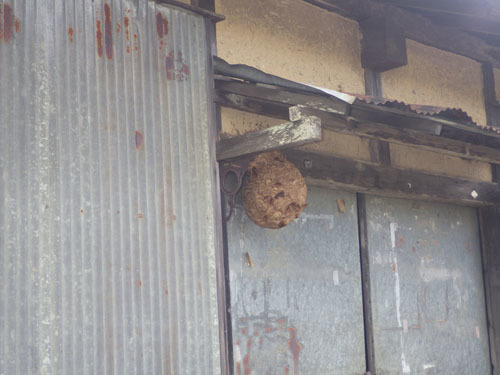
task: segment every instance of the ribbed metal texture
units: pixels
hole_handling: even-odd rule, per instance
[[[208,138],[208,114],[205,27],[202,17],[143,1],[46,0],[37,2],[11,0],[0,4],[0,374],[215,374],[220,372],[215,279],[213,192],[213,153]]]

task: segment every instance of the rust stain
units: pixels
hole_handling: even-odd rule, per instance
[[[293,359],[294,363],[294,375],[297,375],[298,371],[298,359],[302,348],[297,339],[296,329],[294,328],[288,328],[289,332],[290,332],[289,347],[292,354]]]
[[[164,294],[167,295],[169,294],[168,289],[167,287],[164,291]]]
[[[134,41],[134,50],[137,51],[138,51],[138,35],[136,34],[133,35]]]
[[[237,375],[241,375],[241,363],[239,361],[236,363],[237,371]]]
[[[270,327],[266,327],[266,332],[269,333],[271,332],[271,328]]]
[[[289,375],[289,366],[285,366],[284,371],[285,369],[285,375]]]
[[[116,31],[119,35],[121,31],[121,26],[119,22],[117,22],[116,27]]]
[[[244,371],[244,375],[250,375],[251,373],[250,365],[249,364],[250,358],[250,354],[249,352],[244,356],[243,361]]]
[[[396,272],[396,264],[394,263],[392,263],[392,271],[395,272]]]
[[[71,27],[69,27],[67,32],[69,37],[70,42],[73,42],[74,40],[74,29]]]
[[[402,247],[402,246],[404,243],[404,238],[402,236],[398,236],[397,241],[397,247]]]
[[[414,252],[416,252],[416,248],[414,245],[412,248],[413,253]]]
[[[158,38],[161,39],[168,34],[168,20],[164,18],[161,12],[157,12],[156,17],[156,23]]]
[[[185,63],[181,52],[178,52],[176,58],[174,51],[171,51],[166,57],[166,64],[167,80],[172,80],[183,81],[189,78],[190,71],[189,66]]]
[[[129,22],[129,17],[127,16],[125,16],[123,22],[123,23],[125,27],[126,40],[129,41],[130,39]]]
[[[138,219],[142,219],[143,218],[143,214],[142,213],[138,213],[137,217],[138,215]]]
[[[130,47],[128,44],[126,47],[126,52],[129,53],[130,53]]]
[[[135,135],[135,140],[136,150],[137,150],[142,146],[144,138],[143,134],[140,131],[136,130]]]
[[[16,32],[20,32],[21,25],[19,20],[15,18],[12,8],[9,4],[4,4],[0,3],[0,45],[2,42],[2,38],[5,43],[9,43],[12,38],[14,31],[14,27]],[[2,20],[3,22],[3,28],[2,25]]]
[[[138,288],[141,288],[142,286],[142,282],[139,278],[136,283]]]
[[[259,346],[262,347],[263,343],[263,337],[260,337],[259,342]]]
[[[10,5],[6,4],[4,4],[4,11],[3,9],[4,17],[4,24],[3,31],[5,44],[9,42],[12,36],[13,32],[13,23],[14,17],[12,9]]]
[[[105,3],[104,6],[105,21],[104,25],[105,37],[105,43],[106,55],[108,59],[112,59],[113,55],[113,41],[112,32],[113,30],[111,18],[111,11],[110,7],[108,3]]]
[[[98,56],[101,57],[103,56],[103,46],[102,35],[101,22],[102,21],[98,20],[96,22],[96,28],[97,50]]]
[[[243,335],[245,335],[247,331],[246,328],[243,328],[241,331]]]

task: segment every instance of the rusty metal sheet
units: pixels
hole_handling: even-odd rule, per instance
[[[249,220],[240,201],[227,227],[228,233],[232,331],[234,368],[235,374],[341,374],[345,375],[364,374],[365,364],[363,319],[356,201],[355,194],[309,187],[308,206],[300,217],[286,227],[279,230],[262,229]]]
[[[400,374],[490,374],[490,366],[480,247],[476,209],[424,202],[367,196],[368,245],[369,249],[371,290],[375,345],[375,359],[377,372],[385,375]]]
[[[215,154],[208,133],[207,51],[204,18],[182,10],[158,5],[150,1],[53,0],[36,2],[0,1],[0,374],[220,374],[214,243],[215,222],[213,204]]]

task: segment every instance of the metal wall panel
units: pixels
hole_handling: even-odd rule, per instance
[[[368,243],[370,264],[370,274],[377,374],[464,374],[485,375],[490,374],[490,367],[482,270],[476,209],[423,202],[367,196]]]
[[[355,194],[310,187],[308,195],[308,206],[299,218],[281,230],[264,229],[254,224],[246,215],[240,201],[227,228],[228,233],[233,353],[235,374],[340,374],[347,375],[365,373],[364,337],[356,200]],[[346,213],[339,212],[336,199],[345,201]]]
[[[159,6],[147,1],[50,0],[36,1],[0,1],[0,374],[216,374],[220,372],[215,278],[213,190],[214,182],[213,150],[208,138],[207,55],[204,19],[182,10]]]

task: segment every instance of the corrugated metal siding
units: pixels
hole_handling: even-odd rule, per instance
[[[205,26],[202,17],[144,1],[50,0],[36,2],[11,0],[0,5],[0,374],[215,374],[220,372],[217,318],[212,190],[214,186],[213,153],[208,138],[208,114]]]

